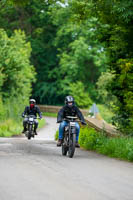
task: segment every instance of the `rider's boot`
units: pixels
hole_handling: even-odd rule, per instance
[[[35,136],[36,135],[38,135],[36,131],[36,129],[34,129]]]
[[[75,146],[75,147],[80,148],[80,146],[78,142],[79,141],[76,141]]]
[[[62,142],[62,139],[58,139],[57,145],[58,147],[61,146]]]
[[[22,132],[23,133],[24,133],[28,130],[27,129],[25,126]]]

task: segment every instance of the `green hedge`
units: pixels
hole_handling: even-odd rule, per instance
[[[43,118],[40,120],[38,120],[39,124],[38,128],[41,128],[45,126],[45,119]]]
[[[97,132],[95,129],[86,127],[87,128],[81,128],[80,132],[79,141],[80,145],[85,149],[89,150],[93,150],[97,152],[108,156],[111,157],[117,158],[130,161],[133,161],[133,138],[131,137],[125,137],[123,136],[115,138],[108,137],[102,133]]]
[[[19,122],[18,124],[15,120],[11,119],[9,119],[5,121],[0,123],[0,137],[10,137],[14,135],[19,135],[22,131],[22,124]]]

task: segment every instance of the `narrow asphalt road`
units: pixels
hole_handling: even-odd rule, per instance
[[[82,200],[133,200],[133,164],[99,155],[93,152],[85,151],[81,149],[77,149],[73,158],[65,157],[61,155],[61,148],[57,148],[54,139],[54,134],[58,127],[58,125],[55,118],[46,117],[47,126],[40,130],[37,137],[29,141],[24,136],[9,138],[0,138],[0,200]]]

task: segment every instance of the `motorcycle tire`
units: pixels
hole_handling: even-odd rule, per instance
[[[27,137],[29,141],[31,139],[32,131],[32,125],[29,125],[28,130],[28,136]]]
[[[68,147],[66,145],[62,144],[62,155],[66,156],[67,155]]]
[[[69,145],[68,154],[69,158],[72,158],[74,156],[75,148],[76,138],[76,134],[72,134],[69,139]]]

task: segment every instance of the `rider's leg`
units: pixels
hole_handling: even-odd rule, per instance
[[[22,133],[25,133],[27,130],[26,126],[27,126],[28,117],[27,119],[26,117],[23,121],[23,125],[24,129],[23,129]]]
[[[34,131],[36,136],[37,134],[36,130],[38,127],[38,120],[36,119],[34,119]]]
[[[61,146],[62,142],[62,141],[63,136],[64,128],[68,123],[69,122],[64,121],[60,123],[59,130],[59,140],[58,138],[57,146]]]
[[[81,146],[78,144],[78,140],[79,136],[80,128],[79,124],[76,122],[76,145],[74,146],[79,147]]]
[[[80,129],[80,127],[78,123],[76,121],[76,142],[78,142],[79,135]]]
[[[62,139],[63,137],[64,127],[67,126],[68,122],[64,121],[63,120],[60,124],[59,129],[59,139]]]

